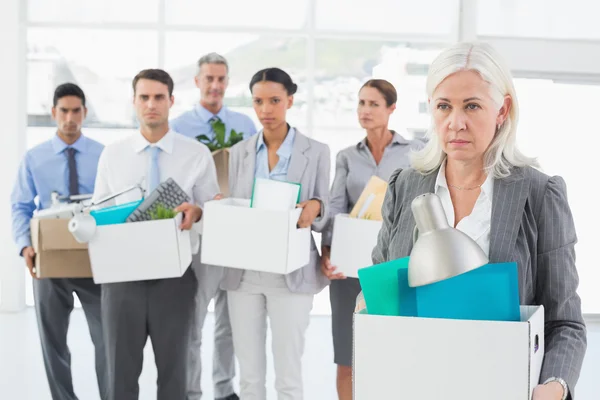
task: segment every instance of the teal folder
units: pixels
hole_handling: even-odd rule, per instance
[[[113,206],[91,211],[90,214],[96,221],[96,226],[115,224],[125,223],[130,214],[140,205],[143,200],[126,203],[119,205]]]
[[[408,271],[408,263],[409,257],[406,257],[360,269],[359,268],[358,275],[363,293],[368,314],[373,315],[377,315],[400,316],[400,291],[398,281],[399,271],[402,270]]]
[[[435,283],[415,288],[417,311],[419,317],[477,320],[502,321],[520,321],[518,271],[516,263],[499,263],[495,264],[488,264],[463,274]]]
[[[409,286],[408,273],[408,268],[400,268],[398,272],[399,304],[400,316],[410,317],[414,317],[418,316],[417,304],[416,289]]]

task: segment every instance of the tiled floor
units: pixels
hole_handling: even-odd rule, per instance
[[[49,400],[50,396],[44,371],[33,309],[29,308],[25,312],[17,314],[0,314],[0,400]],[[305,400],[336,399],[334,380],[335,370],[332,360],[332,347],[330,331],[330,318],[325,316],[313,316],[309,328],[304,362]],[[81,309],[73,312],[69,341],[72,354],[73,371],[75,388],[80,400],[99,400],[93,367],[93,349]],[[577,400],[596,400],[600,398],[600,320],[588,324],[589,333],[588,337],[589,345],[581,379],[577,389]],[[140,381],[140,400],[155,400],[156,376],[150,343],[146,348],[144,367]],[[204,329],[206,347],[203,352],[204,365],[211,365],[213,317],[210,313]],[[272,359],[269,359],[268,387],[268,400],[274,400]],[[203,386],[205,390],[205,399],[213,400],[209,374],[203,375]]]

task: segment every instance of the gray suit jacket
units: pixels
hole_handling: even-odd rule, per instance
[[[581,311],[580,299],[576,292],[579,278],[576,268],[574,246],[577,240],[572,216],[567,199],[565,182],[560,176],[550,177],[532,168],[513,168],[510,177],[494,180],[489,262],[518,262],[520,300],[522,305],[543,305],[545,309],[545,354],[540,383],[551,377],[559,377],[566,381],[572,394],[579,376],[586,349],[586,329]],[[415,221],[410,207],[413,199],[423,193],[434,192],[437,173],[422,175],[413,169],[398,170],[392,175],[383,207],[384,222],[378,238],[378,243],[373,252],[373,263],[380,263],[410,255]]]
[[[287,181],[301,183],[301,201],[312,199],[319,199],[322,205],[321,216],[327,216],[330,168],[330,151],[327,145],[308,138],[296,130],[290,163],[287,176]],[[229,164],[229,185],[231,197],[247,199],[251,198],[255,173],[256,147],[259,135],[254,136],[237,144],[231,148]],[[329,284],[329,280],[320,272],[320,255],[311,236],[311,251],[309,264],[285,276],[288,287],[292,292],[316,294]],[[243,273],[242,269],[225,268],[225,273],[221,286],[223,290],[234,290],[239,287]],[[312,226],[312,230],[320,232],[325,228],[327,221],[326,217],[317,217]]]

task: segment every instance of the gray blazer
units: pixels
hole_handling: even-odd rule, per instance
[[[316,199],[321,201],[321,216],[326,216],[328,199],[330,168],[330,151],[327,145],[308,138],[296,130],[290,163],[287,176],[287,181],[301,183],[301,201]],[[237,144],[231,148],[229,163],[229,185],[231,197],[250,199],[255,175],[256,147],[259,135],[254,136]],[[292,292],[316,294],[329,284],[329,280],[322,273],[320,269],[320,256],[314,241],[311,235],[311,251],[309,264],[285,276],[288,287]],[[225,268],[224,276],[220,287],[225,290],[235,290],[239,287],[244,270],[232,268]],[[312,230],[320,232],[326,227],[327,217],[317,217],[312,226]]]
[[[550,377],[562,378],[567,382],[571,396],[578,380],[586,348],[586,329],[582,315],[580,299],[576,292],[579,280],[576,268],[574,246],[577,240],[573,219],[567,199],[565,182],[560,176],[550,177],[530,167],[513,169],[509,177],[495,180],[492,205],[490,248],[490,262],[518,262],[520,302],[524,305],[543,305],[545,309],[545,357],[540,379],[542,383]],[[413,169],[398,170],[392,175],[382,210],[384,222],[372,255],[375,264],[408,256],[412,248],[412,235],[415,223],[410,206],[413,199],[421,194],[434,191],[437,173],[422,175]]]

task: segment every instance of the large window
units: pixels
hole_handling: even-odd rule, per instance
[[[428,65],[443,46],[458,40],[488,40],[503,54],[514,72],[521,108],[519,140],[525,152],[538,157],[545,171],[565,177],[579,237],[577,249],[584,312],[600,312],[600,292],[594,289],[600,280],[593,261],[595,216],[580,163],[592,158],[597,139],[594,134],[593,105],[600,92],[600,40],[600,29],[594,18],[600,10],[597,0],[574,0],[566,4],[558,0],[449,0],[379,0],[365,1],[307,0],[288,1],[272,0],[207,2],[196,0],[28,0],[27,24],[28,56],[28,144],[29,148],[55,133],[50,114],[54,86],[67,81],[77,82],[87,94],[89,110],[85,133],[106,144],[134,131],[137,125],[132,104],[131,78],[141,69],[156,67],[167,69],[175,81],[175,104],[171,111],[172,118],[191,108],[200,97],[193,80],[198,58],[207,52],[218,51],[230,61],[230,83],[225,100],[227,105],[255,119],[248,88],[249,77],[263,67],[278,66],[288,71],[300,87],[288,119],[304,133],[328,144],[332,153],[332,179],[336,152],[359,141],[364,135],[356,119],[357,92],[363,82],[372,77],[389,79],[398,89],[398,105],[390,126],[408,137],[423,135],[429,124],[425,83]],[[315,313],[329,313],[328,296],[324,291],[315,302]]]

